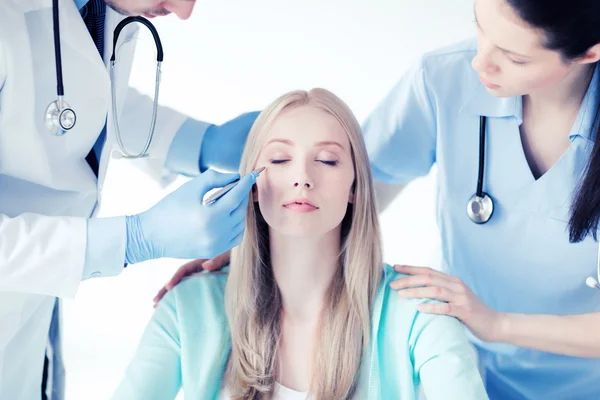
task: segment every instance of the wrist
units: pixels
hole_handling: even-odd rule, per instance
[[[495,318],[493,339],[492,342],[499,342],[504,343],[509,342],[512,320],[512,316],[510,313],[502,312],[497,312]]]
[[[125,261],[128,264],[134,264],[156,258],[153,254],[151,242],[145,237],[142,225],[142,217],[141,213],[136,215],[126,217],[126,236],[127,240],[126,244]]]
[[[209,169],[214,164],[214,160],[211,157],[215,152],[213,148],[213,143],[217,142],[215,137],[218,130],[218,125],[212,124],[207,127],[200,148],[199,161],[199,171],[202,173]]]

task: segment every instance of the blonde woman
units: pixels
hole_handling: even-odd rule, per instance
[[[260,167],[266,167],[252,191],[243,243],[234,249],[230,268],[219,273],[203,274],[189,278],[165,295],[144,334],[139,347],[122,383],[115,394],[115,399],[173,399],[182,386],[186,399],[415,399],[422,383],[428,400],[487,399],[474,357],[460,322],[453,317],[422,314],[415,310],[420,300],[400,298],[388,285],[400,275],[383,262],[372,178],[364,142],[359,125],[348,107],[334,95],[320,88],[307,92],[292,92],[281,97],[260,114],[251,131],[243,154],[240,173],[245,174]]]

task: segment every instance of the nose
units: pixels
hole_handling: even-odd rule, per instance
[[[492,45],[486,43],[482,40],[478,40],[478,49],[477,53],[475,57],[472,61],[472,68],[476,71],[480,73],[485,73],[490,75],[498,72],[498,65],[493,61],[494,49]]]
[[[304,180],[304,183],[302,185],[304,188],[308,189],[312,188],[312,184],[306,180]],[[294,185],[294,187],[298,187],[301,186],[301,184],[297,182],[295,182]]]
[[[175,14],[179,18],[183,20],[187,20],[191,15],[196,1],[194,0],[173,0],[167,2],[164,7],[168,11]]]
[[[314,182],[311,178],[311,166],[310,160],[302,163],[297,163],[294,173],[294,184],[293,184],[295,188],[301,187],[305,189],[310,189],[314,188]]]

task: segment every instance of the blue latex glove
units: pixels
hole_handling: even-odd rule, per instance
[[[258,176],[253,172],[248,174],[241,179],[238,185],[214,203],[209,205],[203,205],[202,200],[205,194],[212,189],[225,186],[238,178],[240,174],[224,174],[210,170],[189,181],[167,196],[150,209],[140,214],[126,217],[127,240],[126,263],[135,263],[163,257],[191,259],[210,259],[225,252],[238,245],[242,240],[250,191]]]
[[[239,165],[244,146],[249,132],[260,112],[250,112],[241,115],[221,125],[210,125],[207,129],[205,134],[200,152],[199,165],[201,172],[211,168],[228,171],[238,171]]]

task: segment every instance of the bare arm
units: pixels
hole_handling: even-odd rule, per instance
[[[396,271],[410,275],[390,283],[393,290],[400,290],[400,296],[407,298],[428,298],[438,300],[443,303],[427,304],[419,304],[418,310],[425,313],[450,315],[457,318],[466,325],[475,336],[487,342],[501,342],[542,351],[578,357],[600,357],[600,312],[567,316],[532,314],[502,313],[492,309],[482,302],[460,279],[426,267],[395,266]]]
[[[600,357],[600,312],[565,316],[547,315],[502,314],[498,341],[505,342],[532,349],[578,357],[588,357],[593,358]]]

